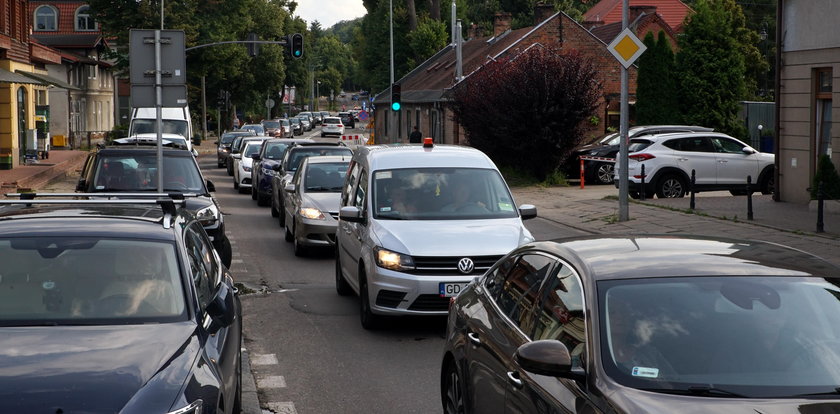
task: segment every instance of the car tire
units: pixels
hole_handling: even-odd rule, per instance
[[[467,412],[465,404],[464,394],[464,388],[462,384],[462,379],[454,362],[449,362],[445,368],[443,381],[444,381],[443,387],[441,388],[443,409],[444,414],[462,414]]]
[[[270,202],[268,196],[261,194],[260,195],[258,191],[257,196],[257,205],[262,207],[269,206]]]
[[[241,364],[242,357],[241,350],[239,353],[239,368],[237,371],[237,385],[234,392],[234,398],[232,406],[232,413],[242,413],[242,369],[241,371],[242,363]]]
[[[229,176],[233,176],[234,175],[233,168],[233,164],[229,159],[226,164],[227,172]]]
[[[367,330],[377,330],[381,325],[382,321],[382,317],[373,313],[370,307],[368,288],[365,273],[360,271],[359,280],[360,284],[359,288],[360,310],[360,321],[363,328]]]
[[[662,198],[680,198],[684,196],[686,192],[686,183],[682,178],[675,174],[666,174],[658,181],[656,193],[657,197]]]
[[[251,196],[252,200],[256,200],[258,199],[258,195],[255,186],[252,186],[251,189]]]
[[[323,133],[321,133],[321,137],[325,137],[326,135]]]
[[[221,260],[225,267],[230,268],[232,261],[232,246],[229,239],[225,236],[224,236],[219,250],[218,251]]]
[[[596,182],[602,184],[613,184],[614,180],[614,163],[599,163],[595,169],[595,174]]]
[[[234,179],[233,187],[235,190],[239,190],[240,186],[238,180]]]
[[[295,228],[293,226],[292,233],[292,240],[294,252],[295,256],[302,257],[306,256],[307,252],[307,247],[301,244],[297,236]]]
[[[222,160],[219,160],[217,163],[217,167],[219,168],[223,168],[226,167],[226,162]]]
[[[244,187],[240,185],[238,189],[240,194],[246,194],[249,190],[249,188],[245,187]]]
[[[745,189],[743,190],[729,190],[730,194],[734,196],[742,196],[747,195],[747,191]]]
[[[766,195],[773,194],[775,187],[775,182],[774,171],[771,170],[770,172],[766,173],[762,180],[759,182],[759,187],[761,194]]]
[[[279,217],[279,211],[276,207],[275,203],[274,202],[274,198],[272,197],[270,197],[270,206],[271,216],[277,218],[275,217]]]
[[[335,249],[335,274],[336,290],[339,296],[348,296],[353,293],[352,289],[349,284],[344,278],[341,270],[341,266],[338,247],[338,244],[336,244]]]
[[[294,238],[294,236],[293,231],[289,228],[291,227],[287,225],[286,227],[285,225],[285,231],[284,238],[286,242],[292,242]]]
[[[279,218],[278,216],[280,226],[285,226],[286,224],[286,220],[285,213],[286,215],[285,207],[281,205],[281,206],[278,207],[279,214]]]

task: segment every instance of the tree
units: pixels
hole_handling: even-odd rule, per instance
[[[449,34],[444,23],[428,18],[424,18],[421,22],[416,30],[407,35],[410,47],[417,60],[410,66],[415,66],[423,62],[447,45]]]
[[[676,56],[676,71],[678,79],[679,100],[681,115],[684,123],[712,127],[721,132],[728,133],[737,137],[744,137],[747,133],[737,118],[740,102],[744,98],[746,87],[744,78],[745,68],[743,49],[738,37],[738,21],[743,19],[743,15],[737,16],[734,0],[699,0],[696,5],[695,13],[689,17],[684,27],[684,34],[679,40],[680,50]]]
[[[674,124],[679,122],[678,102],[674,76],[674,55],[664,32],[660,31],[658,40],[655,39],[652,32],[648,32],[644,40],[647,50],[638,59],[638,73],[636,95],[636,122],[640,125]]]
[[[591,62],[576,52],[568,52],[542,47],[533,47],[519,55],[502,59],[489,63],[455,87],[452,98],[455,118],[466,131],[470,145],[483,151],[499,165],[525,169],[538,178],[543,179],[556,170],[561,163],[584,138],[585,124],[595,111],[602,95],[600,86],[596,80],[596,72]]]

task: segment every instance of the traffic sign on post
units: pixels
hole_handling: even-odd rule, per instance
[[[135,85],[155,85],[155,79],[155,30],[130,29],[130,40],[129,58],[130,66],[130,84]],[[161,30],[161,84],[165,85],[169,84],[186,85],[185,31],[175,30]]]
[[[624,30],[608,45],[608,49],[625,68],[629,68],[642,53],[646,50],[646,46],[644,44],[628,27]]]

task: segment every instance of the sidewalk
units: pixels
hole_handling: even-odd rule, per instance
[[[88,153],[87,151],[67,150],[54,150],[49,151],[49,159],[39,160],[37,164],[23,165],[15,165],[11,170],[0,170],[0,193],[4,194],[24,190],[41,188],[53,181],[62,179],[69,173],[82,168],[83,164]]]
[[[530,187],[512,189],[517,204],[533,204],[537,206],[539,217],[594,234],[688,234],[761,240],[783,244],[815,254],[840,266],[840,214],[827,212],[824,216],[824,233],[816,234],[816,212],[810,211],[808,205],[773,201],[771,196],[753,196],[754,221],[747,220],[747,198],[743,196],[732,196],[727,193],[699,193],[696,199],[694,211],[689,210],[690,198],[674,199],[651,199],[644,201],[632,200],[629,205],[629,221],[618,222],[618,190],[611,186],[591,186],[584,189],[577,187],[554,187],[550,188]]]

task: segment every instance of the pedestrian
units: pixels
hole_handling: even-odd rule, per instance
[[[421,143],[422,141],[422,134],[419,130],[418,126],[414,126],[413,131],[410,135],[409,138],[409,142],[412,143]]]

